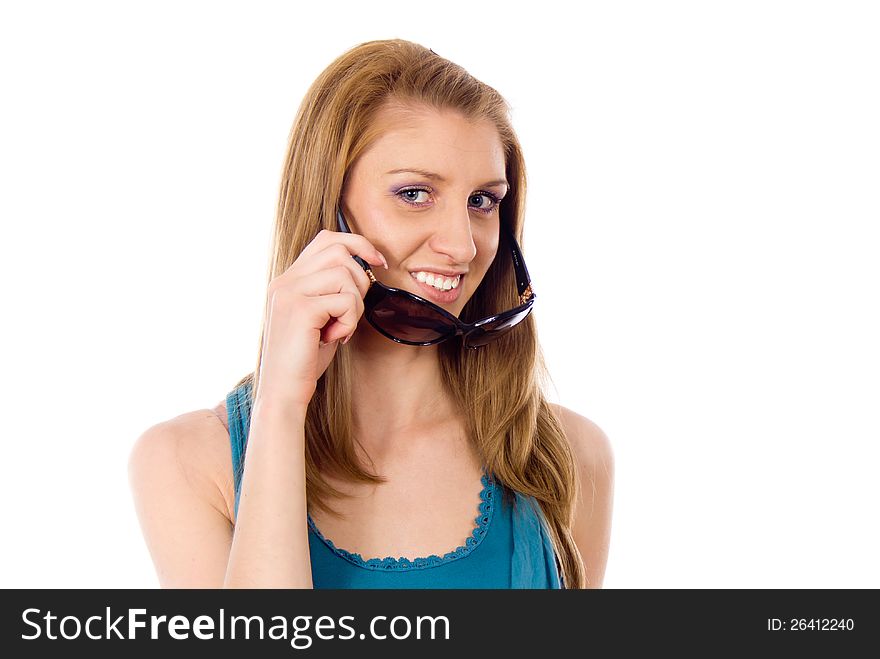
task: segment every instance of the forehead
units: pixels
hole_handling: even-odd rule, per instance
[[[451,180],[458,178],[504,178],[505,170],[504,147],[495,125],[487,119],[469,119],[455,109],[436,109],[423,106],[405,106],[396,104],[385,106],[379,111],[373,127],[378,136],[363,155],[363,160],[369,161],[369,170],[376,175],[382,175],[393,168],[408,167],[433,171]]]

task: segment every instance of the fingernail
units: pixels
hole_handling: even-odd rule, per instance
[[[388,269],[388,265],[386,260],[384,256],[380,252],[376,251],[379,256],[386,270]]]
[[[344,345],[352,338],[353,334],[354,333],[351,333],[342,341],[342,345]]]

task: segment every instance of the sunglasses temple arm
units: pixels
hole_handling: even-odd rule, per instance
[[[524,261],[522,253],[510,227],[509,228],[505,222],[500,222],[509,241],[512,256],[514,264],[514,268],[518,289],[518,293],[522,296],[530,286],[531,279]]]

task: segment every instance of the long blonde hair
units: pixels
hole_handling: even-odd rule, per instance
[[[509,106],[496,90],[474,78],[466,70],[418,44],[397,39],[366,42],[342,54],[317,77],[302,102],[290,132],[277,209],[268,279],[281,275],[322,228],[336,230],[336,210],[351,166],[377,137],[376,112],[390,100],[457,110],[470,119],[489,119],[496,126],[506,154],[506,178],[511,186],[500,208],[500,221],[507,222],[521,244],[526,190],[525,167],[521,148],[509,119]],[[537,338],[533,313],[516,330],[477,350],[463,350],[456,339],[438,345],[443,384],[464,414],[469,434],[485,464],[505,486],[534,497],[541,506],[557,556],[564,585],[568,588],[584,588],[586,580],[582,559],[570,532],[579,489],[572,451],[559,420],[544,395],[549,378]],[[310,506],[336,515],[326,500],[344,495],[324,480],[321,472],[345,474],[353,482],[382,483],[385,479],[364,469],[355,453],[352,429],[350,347],[339,346],[332,362],[319,380],[305,419],[307,498]],[[501,241],[497,254],[479,287],[459,315],[467,323],[518,305],[511,260]],[[249,383],[252,398],[258,393],[262,338],[254,372],[242,378],[238,385]]]

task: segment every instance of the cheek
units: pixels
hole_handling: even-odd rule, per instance
[[[362,233],[373,246],[385,255],[389,262],[389,267],[394,263],[399,263],[405,256],[417,248],[419,244],[413,237],[408,235],[405,229],[398,224],[393,222],[378,204],[364,204],[360,215],[361,221]]]
[[[479,268],[480,272],[485,273],[488,269],[497,254],[499,243],[498,234],[496,230],[494,233],[488,233],[483,236],[474,236],[477,250],[476,260],[479,262]]]

